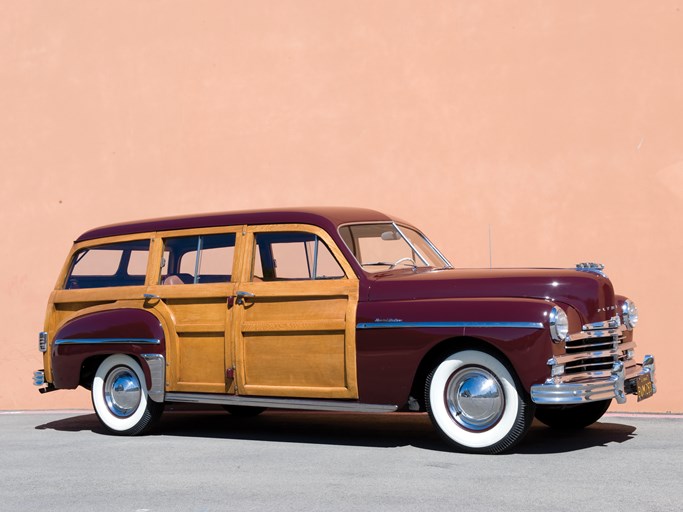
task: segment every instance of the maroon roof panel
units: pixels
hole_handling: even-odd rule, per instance
[[[316,225],[328,231],[336,230],[337,226],[345,223],[371,221],[388,221],[393,219],[384,214],[370,209],[343,207],[309,207],[305,208],[293,208],[212,213],[144,220],[116,224],[95,228],[84,233],[75,241],[78,242],[111,236],[148,232],[223,226],[271,224],[284,223],[298,223]]]

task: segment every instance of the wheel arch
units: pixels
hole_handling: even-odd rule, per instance
[[[505,365],[518,380],[519,378],[516,369],[506,354],[493,344],[481,338],[470,336],[457,336],[446,339],[435,345],[431,349],[425,353],[417,367],[411,388],[411,396],[417,400],[420,407],[420,411],[426,411],[425,396],[425,389],[427,377],[437,364],[453,353],[465,350],[476,350],[487,353],[499,359]]]
[[[150,391],[154,383],[152,374],[147,360],[138,353],[134,351],[117,350],[115,351],[100,353],[85,358],[82,363],[80,372],[78,385],[90,390],[92,389],[92,383],[98,368],[104,360],[113,355],[125,355],[131,357],[141,368],[144,374],[147,390]]]

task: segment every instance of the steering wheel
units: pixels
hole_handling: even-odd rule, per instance
[[[392,264],[390,265],[389,270],[393,269],[395,267],[400,263],[406,261],[407,261],[411,262],[413,267],[417,267],[415,262],[412,258],[408,257],[404,257],[397,260]]]

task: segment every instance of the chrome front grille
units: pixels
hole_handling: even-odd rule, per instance
[[[568,336],[565,342],[566,354],[553,357],[549,362],[553,369],[553,377],[564,382],[579,381],[592,378],[609,376],[615,362],[622,362],[627,367],[636,364],[632,360],[633,350],[636,346],[633,342],[626,339],[626,327],[622,325],[618,316],[608,321],[584,325],[581,331]]]

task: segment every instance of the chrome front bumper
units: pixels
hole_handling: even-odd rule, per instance
[[[626,403],[626,394],[636,394],[636,382],[640,375],[648,375],[652,384],[653,392],[656,392],[655,379],[655,365],[654,356],[646,355],[638,373],[627,378],[625,368],[622,362],[615,362],[608,378],[576,382],[557,382],[551,378],[544,383],[531,386],[531,398],[534,403],[542,405],[572,404],[604,400],[615,399],[619,403]]]

